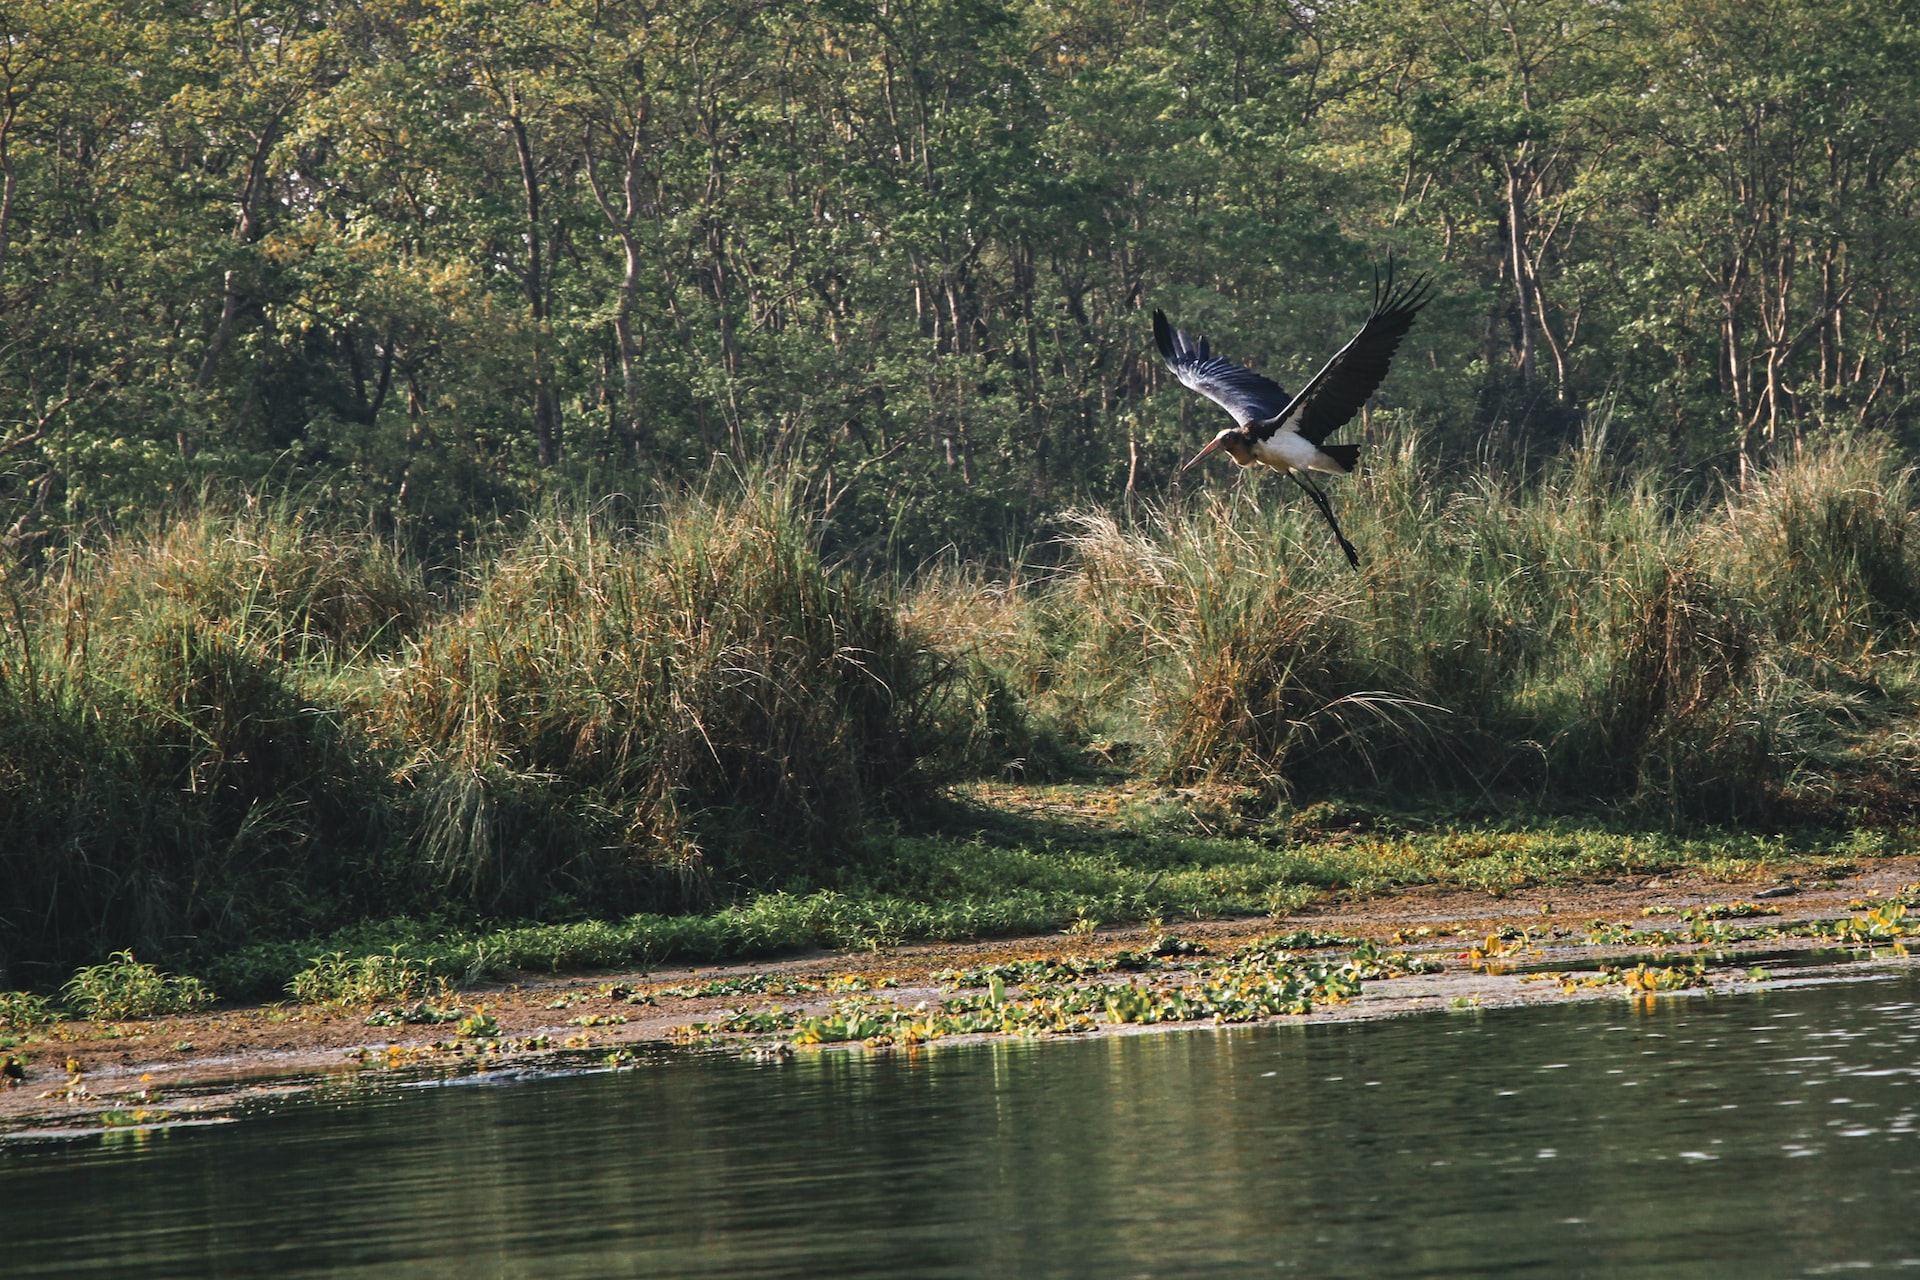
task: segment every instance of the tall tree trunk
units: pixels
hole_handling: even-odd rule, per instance
[[[10,147],[12,129],[15,118],[15,109],[10,106],[4,119],[0,119],[0,302],[4,302],[4,287],[5,271],[10,243],[10,233],[16,193],[16,170]]]
[[[194,384],[195,392],[205,392],[211,384],[221,356],[230,338],[241,300],[236,284],[234,270],[224,272],[222,311],[206,347]]]
[[[1510,242],[1511,269],[1513,274],[1519,327],[1519,362],[1523,383],[1530,387],[1535,380],[1536,368],[1533,309],[1529,295],[1527,257],[1524,250],[1525,224],[1519,171],[1511,162],[1503,161],[1507,182],[1508,226]]]
[[[1135,512],[1138,496],[1138,483],[1140,467],[1140,448],[1137,424],[1129,414],[1128,429],[1128,468],[1126,484],[1124,492],[1124,506],[1130,516]]]
[[[637,454],[642,448],[644,439],[643,416],[639,384],[640,339],[636,336],[633,320],[639,291],[641,263],[639,247],[631,234],[622,234],[625,264],[613,326],[620,358],[623,396],[627,427],[632,445]]]
[[[1736,321],[1736,300],[1730,293],[1723,298],[1722,338],[1725,371],[1730,392],[1734,400],[1737,420],[1740,426],[1737,486],[1744,491],[1748,486],[1752,472],[1751,424],[1747,415],[1746,376],[1739,347],[1739,333]]]
[[[249,244],[258,237],[259,226],[255,210],[259,192],[265,187],[269,157],[278,135],[278,127],[295,100],[289,99],[271,117],[256,136],[239,199],[239,210],[232,238],[239,244]],[[223,292],[221,313],[205,350],[192,388],[198,394],[203,394],[210,388],[232,334],[243,299],[236,271],[230,268],[223,273]],[[182,457],[191,458],[197,451],[198,439],[184,429],[176,437]]]
[[[509,116],[525,196],[527,253],[525,272],[525,289],[535,330],[533,413],[538,463],[543,467],[552,467],[560,460],[561,418],[558,397],[553,387],[549,344],[545,270],[541,248],[541,202],[538,174],[524,122],[517,112]]]
[[[380,370],[370,409],[372,420],[376,421],[389,393],[394,363],[394,335],[390,329],[382,342]]]
[[[625,432],[636,459],[643,454],[645,434],[639,384],[640,337],[636,333],[633,317],[637,309],[643,260],[642,247],[633,227],[640,208],[639,163],[644,139],[641,125],[635,125],[627,141],[622,189],[624,209],[615,209],[601,182],[593,151],[594,129],[590,123],[585,136],[588,186],[595,201],[622,244],[623,272],[611,325],[620,359]]]

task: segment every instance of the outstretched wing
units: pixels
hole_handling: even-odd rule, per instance
[[[1285,426],[1317,446],[1352,418],[1385,378],[1391,358],[1420,310],[1431,299],[1431,282],[1424,274],[1396,290],[1392,262],[1389,258],[1384,279],[1376,276],[1373,310],[1358,334],[1333,356],[1285,408],[1256,424],[1251,434],[1262,440]]]
[[[1210,353],[1204,336],[1197,340],[1171,327],[1162,311],[1156,309],[1153,319],[1156,344],[1171,371],[1184,386],[1199,393],[1226,409],[1240,427],[1279,414],[1290,402],[1280,385],[1252,370]]]

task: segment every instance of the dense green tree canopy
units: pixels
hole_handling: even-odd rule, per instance
[[[1306,6],[1271,0],[841,0],[798,6],[751,0],[319,0],[10,0],[0,14],[0,537],[26,551],[73,522],[120,515],[218,477],[286,482],[440,540],[559,488],[632,489],[651,477],[701,474],[714,456],[800,463],[852,545],[914,559],[953,542],[975,552],[1015,544],[1066,502],[1164,491],[1181,456],[1212,427],[1208,406],[1171,391],[1143,316],[1158,305],[1291,387],[1347,337],[1387,251],[1436,273],[1442,287],[1382,394],[1452,448],[1490,438],[1538,456],[1602,418],[1619,446],[1740,476],[1812,429],[1906,427],[1919,374],[1911,318],[1920,281],[1920,52],[1911,0],[1346,0]]]

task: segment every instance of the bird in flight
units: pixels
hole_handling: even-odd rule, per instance
[[[1263,465],[1294,479],[1318,506],[1352,567],[1359,568],[1359,554],[1341,531],[1326,495],[1304,475],[1308,470],[1347,475],[1358,465],[1358,444],[1325,444],[1327,437],[1351,420],[1384,379],[1392,356],[1420,310],[1431,299],[1431,280],[1423,275],[1396,288],[1391,257],[1383,277],[1376,271],[1373,309],[1360,330],[1297,394],[1290,397],[1279,385],[1251,369],[1211,353],[1207,341],[1174,329],[1158,308],[1153,315],[1156,345],[1179,382],[1227,409],[1237,425],[1222,430],[1182,468],[1182,472],[1221,450],[1240,466]]]

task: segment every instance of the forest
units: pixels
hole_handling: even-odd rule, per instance
[[[9,555],[30,560],[69,536],[222,487],[266,485],[376,525],[436,558],[558,494],[645,494],[723,466],[804,471],[842,552],[909,571],[943,551],[1004,560],[1046,537],[1063,507],[1167,497],[1178,461],[1213,427],[1212,410],[1177,393],[1153,352],[1146,317],[1155,305],[1290,387],[1307,377],[1364,315],[1372,271],[1390,252],[1440,285],[1376,407],[1406,415],[1447,455],[1512,470],[1594,432],[1698,494],[1822,435],[1865,429],[1906,440],[1915,385],[1910,319],[1920,275],[1920,74],[1913,5],[1756,0],[1341,0],[1337,3],[904,0],[787,5],[729,0],[283,4],[267,0],[17,0],[0,19],[0,525]]]
[[[0,11],[0,983],[40,984],[130,945],[239,993],[272,994],[321,954],[430,944],[457,974],[537,956],[554,965],[1029,930],[1163,912],[1281,911],[1318,894],[1426,883],[1495,884],[1729,855],[1722,839],[1898,845],[1920,793],[1920,520],[1912,317],[1920,279],[1920,10],[1912,4],[1540,0],[753,3],[328,3],[17,0]],[[1294,388],[1354,331],[1388,258],[1437,288],[1351,438],[1366,445],[1360,474],[1331,488],[1364,562],[1352,573],[1298,495],[1220,464],[1178,473],[1225,417],[1175,384],[1152,345],[1153,309]],[[994,809],[993,786],[1107,786],[1131,833],[1100,840]],[[1139,786],[1184,800],[1135,813]]]

